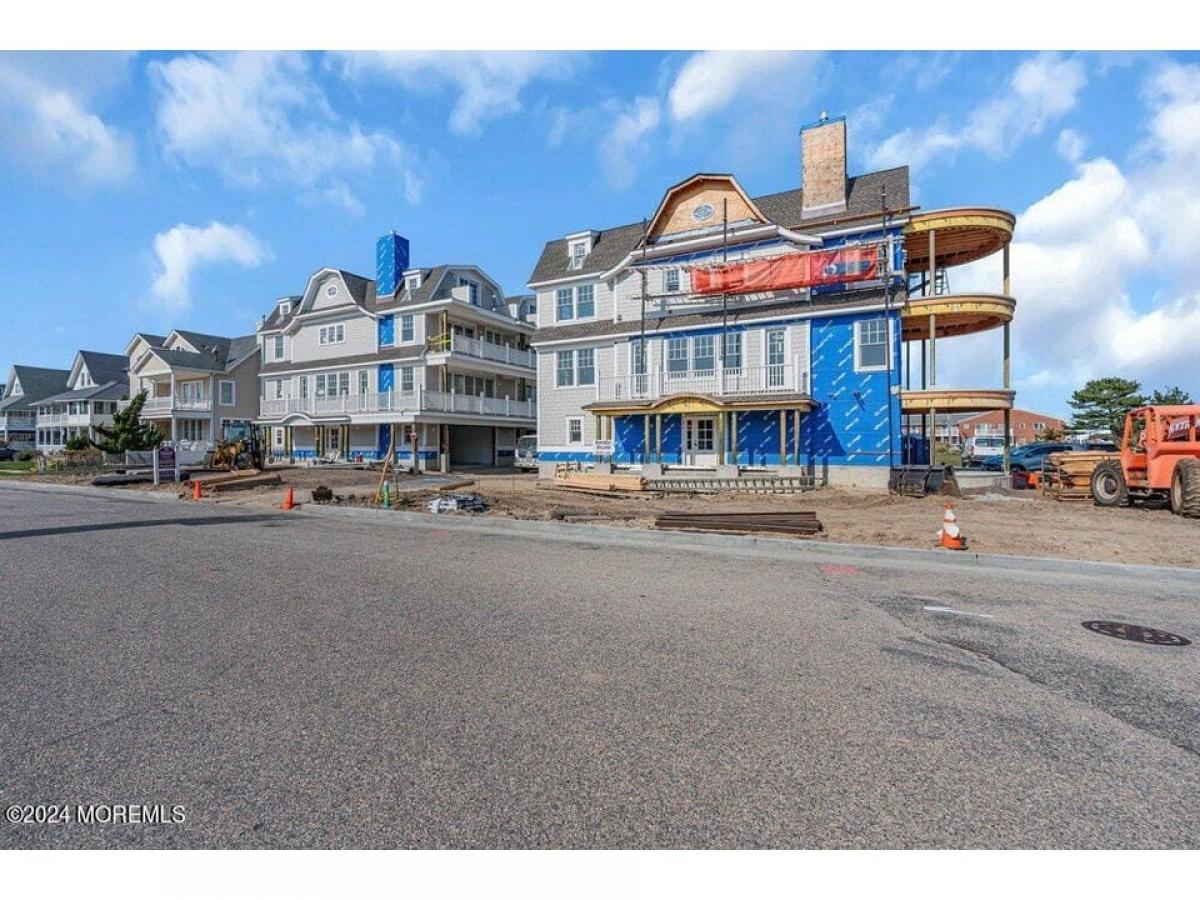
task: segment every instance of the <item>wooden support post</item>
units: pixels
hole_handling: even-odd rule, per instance
[[[649,462],[650,458],[650,416],[647,412],[643,417],[643,464]]]
[[[929,386],[932,390],[936,385],[936,314],[930,314],[929,319],[930,334],[929,343]]]
[[[936,230],[930,230],[929,235],[929,265],[928,288],[926,296],[932,296],[936,295]]]
[[[735,410],[730,413],[730,427],[732,454],[732,462],[735,466],[740,464],[739,458],[738,435],[738,414]]]
[[[658,464],[662,465],[662,414],[659,413],[655,415],[655,460]]]
[[[723,411],[718,413],[716,420],[715,434],[718,466],[723,466],[726,461],[725,432],[725,414]]]
[[[779,412],[780,450],[780,465],[785,465],[787,457],[787,440],[786,411],[782,409]]]
[[[1010,250],[1009,245],[1007,242],[1003,248],[1002,255],[1003,279],[1002,292],[1004,296],[1009,296],[1011,288],[1010,285]]]
[[[793,464],[797,466],[801,464],[800,442],[801,428],[801,411],[797,409],[793,411]]]
[[[929,447],[929,465],[935,465],[935,458],[937,439],[937,429],[936,408],[931,408],[930,413],[930,421],[931,425]]]

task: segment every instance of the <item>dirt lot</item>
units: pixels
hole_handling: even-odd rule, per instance
[[[927,548],[935,548],[945,500],[935,497],[916,499],[892,496],[882,492],[828,488],[801,495],[641,495],[613,498],[548,488],[531,475],[465,473],[439,477],[401,476],[395,506],[400,509],[422,510],[438,488],[472,479],[475,484],[458,490],[479,492],[488,502],[490,515],[539,520],[555,519],[630,527],[652,527],[654,515],[665,510],[717,510],[815,509],[825,531],[817,540]],[[954,502],[959,521],[973,552],[1194,567],[1200,567],[1200,520],[1186,520],[1161,509],[1102,509],[1087,501],[1054,501],[1030,490],[963,498]],[[356,469],[299,468],[278,470],[285,483],[295,487],[297,502],[305,503],[313,486],[325,484],[347,503],[369,505],[372,500],[379,475]],[[285,488],[278,486],[222,495],[216,502],[258,506],[278,506]],[[45,480],[87,482],[79,476],[46,476]],[[185,493],[185,489],[163,484],[158,490]],[[133,489],[154,490],[148,484]]]

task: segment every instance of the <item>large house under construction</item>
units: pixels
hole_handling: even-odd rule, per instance
[[[704,474],[719,479],[764,472],[842,484],[883,485],[892,466],[928,460],[925,420],[936,413],[1011,409],[1007,330],[1015,307],[1008,290],[1008,247],[1015,219],[1005,211],[971,207],[926,212],[910,205],[907,167],[847,177],[845,119],[823,119],[801,130],[801,188],[760,197],[749,197],[733,175],[699,173],[667,189],[652,216],[641,222],[603,230],[583,229],[547,242],[528,282],[537,295],[538,411],[539,463],[545,475],[561,463],[635,469],[652,478]],[[1003,349],[997,352],[999,388],[944,390],[936,382],[940,338],[1003,327]],[[1004,281],[996,294],[952,295],[944,269],[1003,251]]]

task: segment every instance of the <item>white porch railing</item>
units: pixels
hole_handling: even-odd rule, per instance
[[[63,426],[69,424],[69,414],[63,413],[55,414],[38,414],[36,419],[37,427],[41,428],[50,427]]]
[[[264,399],[260,403],[261,417],[267,419],[278,419],[294,414],[300,414],[317,418],[325,417],[360,416],[389,413],[450,412],[518,418],[534,418],[536,414],[534,402],[433,391],[419,390],[340,395],[336,397],[319,397]]]
[[[772,365],[700,372],[692,370],[676,373],[660,371],[642,375],[612,376],[599,378],[599,400],[604,401],[639,399],[655,399],[681,393],[695,393],[718,397],[733,397],[762,394],[783,393],[809,393],[809,370],[789,364]]]
[[[499,345],[483,340],[455,334],[452,337],[450,349],[454,352],[520,367],[533,369],[535,365],[535,357],[533,351],[521,349],[505,345]]]
[[[189,398],[173,397],[150,397],[145,401],[142,411],[142,415],[170,415],[173,411],[194,412],[209,412],[212,408],[211,398]],[[128,401],[122,402],[122,408],[128,407]]]

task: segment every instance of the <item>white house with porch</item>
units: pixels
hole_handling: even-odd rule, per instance
[[[81,436],[95,441],[99,436],[95,428],[109,426],[120,402],[128,398],[127,356],[82,350],[77,352],[68,376],[65,390],[43,398],[34,404],[36,415],[36,448],[43,453],[51,453],[62,449],[70,439]]]

